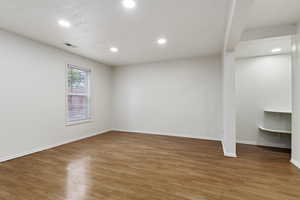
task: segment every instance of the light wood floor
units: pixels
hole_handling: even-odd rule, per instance
[[[0,164],[0,200],[144,200],[273,200],[300,200],[300,171],[289,163],[289,154],[288,150],[283,150],[244,145],[238,145],[239,158],[235,159],[223,157],[221,146],[219,142],[174,137],[138,134],[114,132],[105,134],[37,153]]]

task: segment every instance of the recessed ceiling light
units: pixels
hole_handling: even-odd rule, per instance
[[[120,50],[116,47],[111,47],[110,50],[111,52],[116,53]]]
[[[64,20],[60,20],[59,19],[58,24],[63,27],[68,28],[72,25],[71,24],[69,21]]]
[[[163,45],[167,43],[167,39],[165,38],[159,38],[157,41],[157,42],[159,45]]]
[[[123,0],[122,3],[122,5],[126,8],[131,9],[136,7],[136,2],[133,0]]]
[[[272,48],[272,53],[277,53],[282,51],[282,49],[280,48],[274,48],[273,50]]]

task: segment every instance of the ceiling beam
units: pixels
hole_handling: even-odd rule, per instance
[[[252,6],[253,6],[254,0],[231,0],[229,10],[229,12],[227,24],[225,35],[224,48],[223,53],[231,51],[233,51],[240,40],[244,29],[247,23]]]

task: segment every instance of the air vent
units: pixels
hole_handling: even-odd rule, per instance
[[[75,48],[78,47],[70,43],[65,42],[67,43],[65,43],[63,44],[69,47]]]

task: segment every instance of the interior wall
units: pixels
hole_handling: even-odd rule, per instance
[[[112,71],[110,67],[89,60],[30,40],[4,31],[0,31],[0,56],[1,76],[0,83],[1,99],[0,108],[1,112],[0,119],[0,161],[9,159],[32,152],[96,134],[102,132],[111,128],[111,76]],[[73,126],[65,126],[65,77],[66,73],[65,68],[67,64],[71,64],[91,69],[91,85],[92,95],[91,99],[92,107],[92,122]]]
[[[222,75],[222,103],[223,101],[222,108],[222,113],[223,119],[222,117],[223,127],[222,125],[223,131],[223,138],[222,143],[224,155],[228,157],[236,157],[236,91],[235,70],[236,66],[235,57],[235,51],[231,52],[224,52],[223,56]]]
[[[237,60],[236,77],[237,99],[237,138],[238,142],[259,145],[279,147],[286,147],[290,148],[291,144],[291,136],[282,134],[281,135],[277,134],[263,132],[258,129],[258,126],[263,124],[264,118],[264,108],[271,108],[287,110],[291,110],[291,55],[275,55],[276,56],[253,57],[255,58],[241,59]]]
[[[292,157],[291,162],[299,168],[300,168],[300,23],[299,21],[298,25],[295,44],[297,48],[295,52],[294,51],[293,68],[293,81],[292,85],[293,101],[293,105],[292,126]]]
[[[113,129],[134,132],[150,133],[167,135],[221,140],[221,56],[214,56],[212,57],[205,57],[146,64],[131,66],[115,67],[114,70],[113,102],[114,106],[113,115]]]

